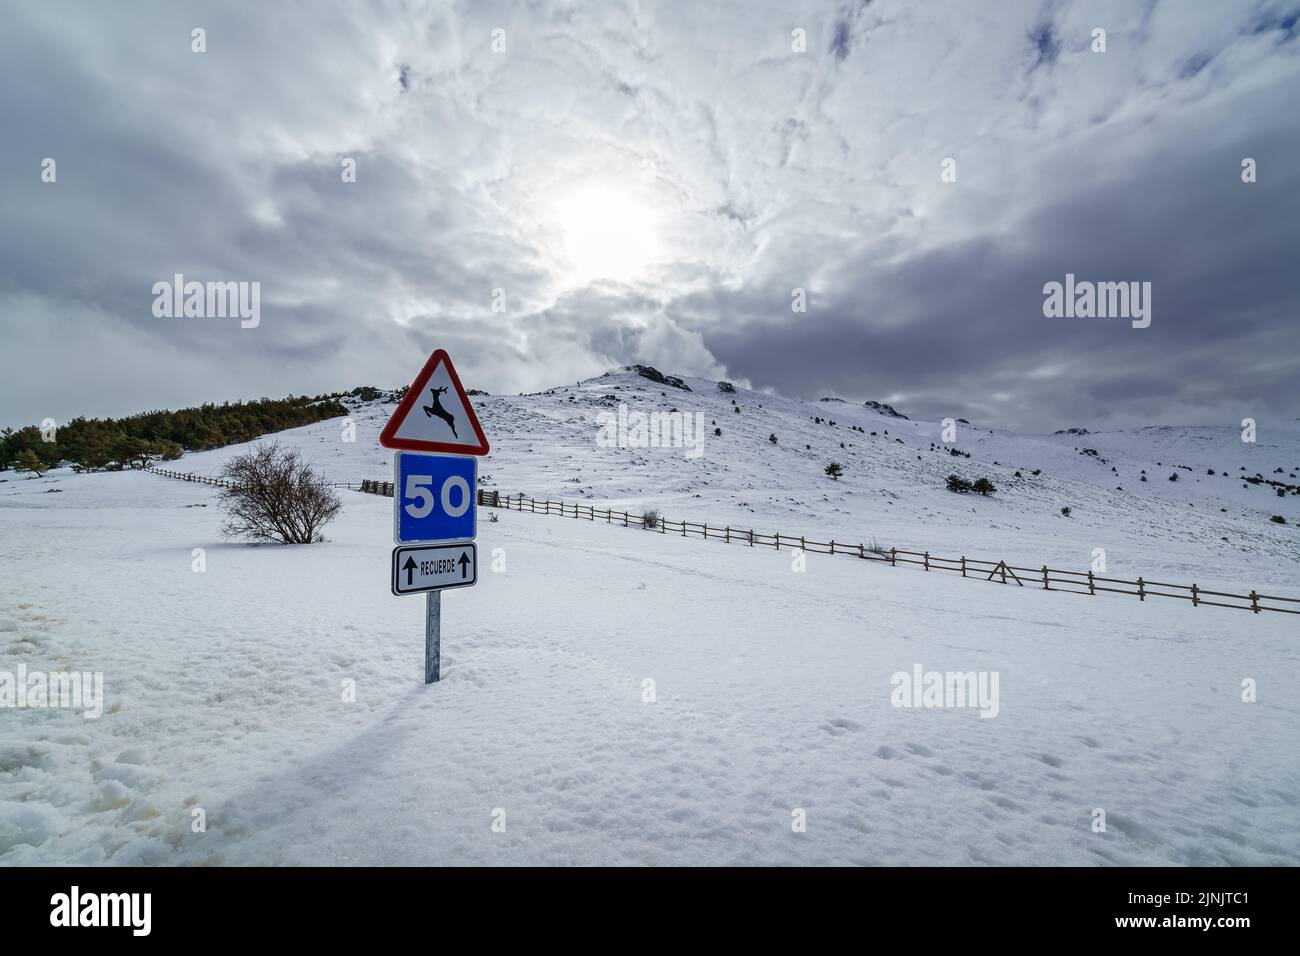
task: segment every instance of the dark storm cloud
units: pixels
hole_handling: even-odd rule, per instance
[[[1061,40],[1056,36],[1052,23],[1040,23],[1032,32],[1029,38],[1033,47],[1034,59],[1031,69],[1036,69],[1040,67],[1049,67],[1057,61],[1061,50]]]
[[[1295,6],[1005,0],[972,16],[969,4],[774,2],[737,4],[376,4],[302,9],[281,5],[11,3],[0,39],[0,332],[3,336],[0,424],[406,380],[430,347],[449,347],[469,384],[502,392],[532,391],[635,361],[803,396],[889,399],[906,411],[1026,427],[1232,420],[1299,414],[1294,260],[1300,204],[1294,107],[1300,76]],[[585,278],[569,244],[569,199],[593,182],[649,211],[655,240],[640,270],[614,281]],[[1153,283],[1153,324],[1043,318],[1042,285],[1065,277]],[[154,318],[151,286],[180,272],[188,279],[261,282],[263,317],[255,330],[229,320]],[[1259,182],[1241,183],[1241,159],[1258,160]],[[58,160],[57,184],[40,182],[42,158]],[[208,53],[190,52],[192,28],[206,28]],[[1108,29],[1109,52],[1090,52],[1095,27]],[[790,312],[793,288],[807,290],[808,313]],[[943,159],[956,159],[957,182],[940,181]],[[806,31],[806,54],[792,51],[794,28]],[[356,160],[356,182],[341,178],[343,160]]]
[[[740,311],[753,319],[706,332],[705,343],[718,360],[784,392],[812,398],[825,394],[892,400],[917,413],[1028,427],[1071,424],[1102,425],[1142,420],[1156,409],[1232,419],[1293,408],[1300,375],[1300,322],[1285,317],[1300,311],[1295,264],[1295,223],[1300,215],[1300,171],[1288,169],[1283,158],[1300,150],[1300,132],[1292,128],[1255,142],[1277,167],[1271,186],[1245,186],[1236,174],[1245,144],[1229,141],[1186,149],[1174,143],[1113,181],[1070,191],[1071,166],[1063,164],[1055,202],[1041,206],[1019,221],[1005,223],[1006,237],[970,239],[885,265],[868,257],[846,263],[802,315],[791,313],[788,286],[738,300],[715,296],[681,305],[692,314]],[[1043,283],[1063,280],[1067,272],[1088,280],[1151,281],[1154,317],[1150,328],[1136,330],[1124,320],[1044,318]],[[1284,109],[1280,101],[1260,107]]]

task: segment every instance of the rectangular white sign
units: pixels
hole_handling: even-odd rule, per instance
[[[406,546],[394,548],[392,556],[391,592],[397,596],[475,585],[477,578],[477,553],[475,543],[466,543],[455,545]]]

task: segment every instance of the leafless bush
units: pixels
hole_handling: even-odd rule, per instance
[[[298,450],[282,448],[275,442],[259,444],[246,454],[232,458],[219,473],[230,484],[220,495],[220,505],[226,517],[222,532],[229,537],[247,538],[255,541],[288,544],[307,544],[324,540],[320,532],[341,510],[341,502],[330,485],[304,462]]]
[[[656,529],[659,525],[660,519],[660,515],[657,509],[647,509],[642,516],[642,526],[646,529]]]
[[[870,544],[865,546],[865,551],[879,555],[888,555],[891,550],[877,540],[873,538]]]

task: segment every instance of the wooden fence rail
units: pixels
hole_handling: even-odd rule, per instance
[[[767,533],[704,522],[672,521],[654,514],[640,514],[591,506],[480,489],[477,502],[482,506],[616,524],[685,537],[693,536],[752,547],[798,547],[805,552],[847,556],[891,565],[917,565],[927,572],[945,571],[1006,585],[1037,586],[1045,590],[1094,596],[1101,592],[1133,596],[1144,602],[1149,596],[1189,600],[1193,607],[1208,606],[1246,610],[1257,614],[1266,611],[1300,615],[1300,598],[1261,594],[1253,590],[1244,595],[1145,579],[1127,580],[1041,566],[1034,568],[964,556],[946,557],[924,552],[837,541],[820,542],[801,535]],[[333,487],[393,497],[392,481],[364,480],[359,483],[333,483]],[[231,486],[225,480],[151,467],[144,469],[165,477],[222,487]],[[1207,600],[1208,596],[1242,603]],[[1285,608],[1268,602],[1296,605]]]
[[[146,466],[143,470],[165,477],[217,487],[232,487],[231,483],[223,479],[158,468],[151,466]],[[333,482],[331,487],[353,490],[366,490],[362,487],[367,484],[379,484],[375,482]],[[389,493],[391,497],[391,483],[388,483],[390,488]]]
[[[764,532],[704,522],[672,521],[654,514],[642,514],[561,501],[541,500],[522,495],[479,489],[477,502],[483,506],[613,524],[686,537],[691,536],[754,547],[797,547],[806,552],[848,556],[897,566],[913,564],[928,572],[944,571],[1009,585],[1093,596],[1101,592],[1134,596],[1144,602],[1149,596],[1189,600],[1195,608],[1204,605],[1245,610],[1258,614],[1265,611],[1300,615],[1300,598],[1257,593],[1237,594],[1144,579],[1128,580],[1042,566],[1033,568],[966,556],[944,557],[932,553],[838,541],[815,541],[803,535]],[[391,483],[369,482],[375,493],[392,495]],[[1242,603],[1207,600],[1207,596],[1234,600]]]

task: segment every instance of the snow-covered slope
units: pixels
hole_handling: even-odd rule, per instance
[[[1300,863],[1298,619],[1111,596],[1087,599],[811,554],[804,572],[790,555],[511,512],[480,522],[481,583],[444,598],[444,682],[422,685],[422,602],[389,596],[390,500],[351,492],[324,545],[255,548],[219,539],[214,489],[141,473],[55,474],[0,482],[0,669],[102,671],[107,704],[99,720],[58,709],[0,709],[0,863]],[[1296,470],[1295,427],[1262,421],[1257,446],[1227,429],[1155,429],[1099,435],[1022,436],[960,425],[956,458],[939,442],[940,423],[892,418],[845,403],[799,403],[687,378],[689,393],[622,371],[543,395],[475,398],[494,451],[481,465],[484,485],[546,497],[657,506],[668,516],[1086,569],[1094,547],[1106,547],[1111,571],[1298,593],[1295,498],[1205,472]],[[391,404],[357,406],[355,443],[336,420],[280,434],[338,481],[387,477],[392,457],[374,442]],[[632,411],[701,412],[708,430],[703,453],[602,447],[595,417],[624,401]],[[1000,698],[992,720],[974,710],[891,707],[892,675],[923,669],[999,674]],[[942,490],[948,472],[993,478],[1000,491],[989,499]],[[238,448],[185,456],[176,468],[210,474]],[[1242,702],[1244,679],[1258,681],[1258,702]],[[838,483],[822,473],[832,459],[846,469]],[[1106,810],[1107,832],[1093,832],[1095,809]]]
[[[880,542],[887,546],[1080,570],[1090,567],[1095,547],[1105,549],[1108,573],[1117,577],[1146,577],[1221,589],[1300,592],[1300,495],[1241,480],[1254,475],[1300,487],[1300,423],[1264,420],[1256,443],[1244,443],[1237,427],[1158,427],[1087,435],[1020,435],[976,424],[958,424],[954,443],[944,443],[942,421],[894,418],[848,402],[799,402],[747,390],[720,391],[716,382],[684,377],[690,391],[654,383],[628,369],[530,396],[478,396],[474,404],[493,445],[480,473],[485,486],[536,496],[635,507],[651,504],[667,516],[849,542]],[[339,422],[324,422],[287,433],[336,481],[391,478],[391,454],[378,446],[377,436],[394,407],[392,403],[355,404],[356,442],[344,443]],[[702,416],[706,434],[701,455],[692,458],[681,449],[605,447],[597,416],[616,413],[621,402],[631,414],[677,412]],[[999,491],[988,498],[946,491],[948,474],[991,478]],[[186,457],[176,467],[208,475],[244,445]],[[832,460],[844,466],[844,476],[835,482],[823,473]]]

